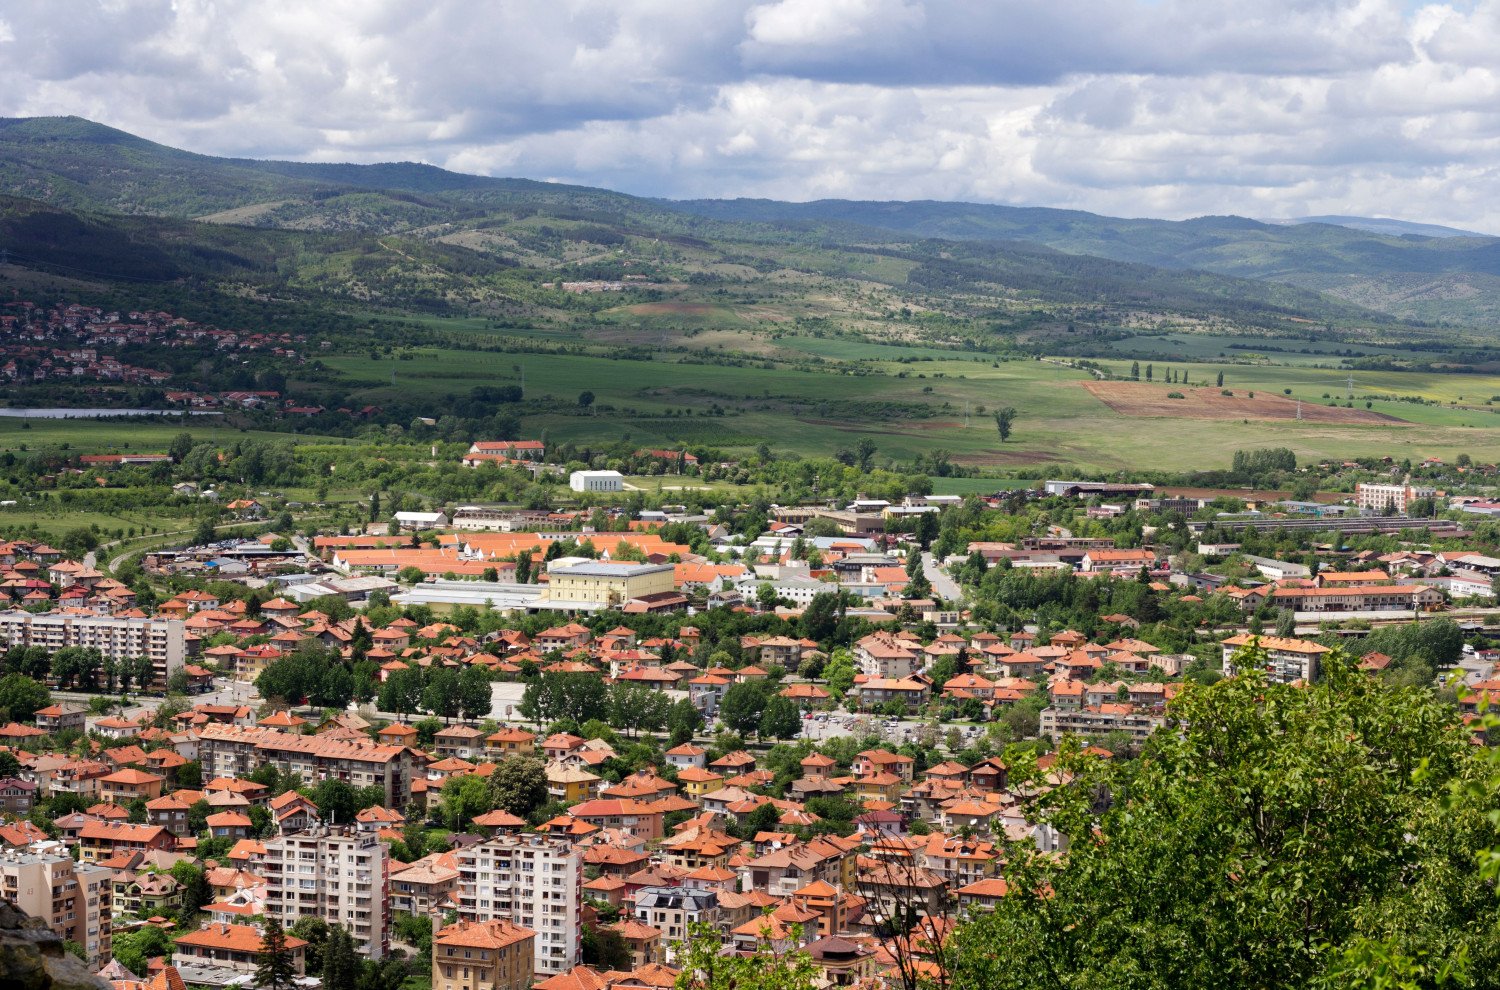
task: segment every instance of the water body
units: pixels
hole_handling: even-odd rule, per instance
[[[184,410],[141,409],[125,408],[59,407],[55,408],[0,408],[0,417],[40,419],[104,418],[135,416],[180,416]],[[222,412],[210,410],[187,410],[191,416],[221,416]]]

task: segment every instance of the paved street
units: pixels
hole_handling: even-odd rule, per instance
[[[924,568],[924,572],[930,583],[936,596],[945,600],[960,601],[963,597],[961,586],[941,570],[931,552],[924,552],[922,556]]]

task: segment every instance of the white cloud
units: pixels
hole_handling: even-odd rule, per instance
[[[876,34],[908,33],[921,28],[925,20],[923,8],[902,0],[780,0],[752,9],[747,16],[750,43],[778,46],[845,44]]]
[[[514,0],[502,4],[448,0],[325,0],[319,3],[153,0],[60,7],[51,0],[8,0],[0,27],[0,62],[7,66],[0,115],[79,114],[195,151],[312,160],[425,160],[464,170],[558,178],[660,195],[967,199],[1073,207],[1133,215],[1373,213],[1500,229],[1500,92],[1500,0],[1420,6],[1396,0],[796,0]]]

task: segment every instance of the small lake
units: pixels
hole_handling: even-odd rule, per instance
[[[135,416],[180,416],[184,410],[139,409],[123,408],[60,407],[56,408],[0,408],[0,417],[41,419],[101,418]],[[220,416],[221,412],[209,410],[189,410],[189,415],[202,416]]]

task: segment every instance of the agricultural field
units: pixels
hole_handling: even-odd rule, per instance
[[[0,451],[38,450],[52,448],[85,453],[131,452],[148,453],[165,451],[173,438],[184,431],[192,434],[196,439],[229,442],[237,439],[286,440],[287,434],[270,431],[244,430],[225,424],[213,417],[163,417],[125,422],[118,419],[26,419],[0,416]]]
[[[1261,338],[1252,336],[1205,333],[1174,332],[1162,334],[1145,334],[1107,343],[1107,353],[1127,359],[1152,359],[1166,353],[1185,361],[1220,361],[1297,366],[1338,365],[1345,357],[1362,357],[1395,359],[1410,358],[1414,352],[1401,346],[1283,338]]]
[[[1095,394],[1102,386],[1068,359],[1008,360],[984,353],[779,331],[727,330],[682,333],[670,343],[719,341],[725,364],[665,348],[647,359],[614,355],[590,334],[570,335],[578,353],[506,353],[442,347],[414,347],[394,361],[352,353],[324,360],[356,387],[352,398],[373,404],[439,392],[466,392],[478,385],[520,384],[524,372],[526,401],[516,407],[526,433],[579,442],[621,438],[649,446],[702,445],[743,453],[764,444],[776,451],[829,455],[868,436],[878,444],[877,460],[906,464],[940,449],[957,464],[991,474],[1036,478],[1064,465],[1107,471],[1147,467],[1167,470],[1227,467],[1234,449],[1286,445],[1308,460],[1383,455],[1500,458],[1500,421],[1486,401],[1500,393],[1500,376],[1391,371],[1357,373],[1353,408],[1346,408],[1338,372],[1301,365],[1235,365],[1202,361],[1170,364],[1191,386],[1114,382],[1105,388],[1137,393],[1136,408],[1116,408]],[[1221,406],[1210,419],[1192,416],[1165,395],[1172,390],[1199,389],[1200,406]],[[1000,444],[991,413],[1004,405],[1018,409],[1015,433]],[[1094,360],[1121,378],[1129,375],[1130,361]],[[506,334],[470,324],[463,328],[480,339]],[[1221,397],[1215,382],[1220,370],[1234,398]],[[577,404],[582,392],[594,393],[591,407]],[[1158,380],[1169,365],[1159,362],[1154,369]],[[1295,413],[1298,398],[1304,403],[1301,422]]]
[[[1153,417],[1216,420],[1250,419],[1255,420],[1298,420],[1316,423],[1376,425],[1403,421],[1388,414],[1360,408],[1348,408],[1294,400],[1281,395],[1264,391],[1181,387],[1141,382],[1087,381],[1083,386],[1118,414],[1127,417]]]
[[[34,527],[54,539],[59,539],[70,530],[89,527],[107,535],[117,530],[144,532],[151,530],[162,532],[191,529],[195,521],[176,510],[139,508],[115,513],[79,509],[50,499],[38,502],[23,502],[15,506],[0,506],[0,527],[7,529],[28,529]]]

